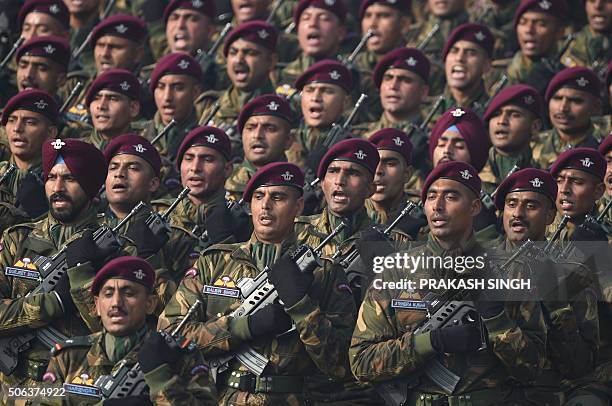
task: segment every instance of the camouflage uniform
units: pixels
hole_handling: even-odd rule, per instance
[[[595,33],[587,24],[582,30],[577,33],[575,38],[561,58],[561,62],[568,67],[583,66],[605,71],[608,63],[612,57],[612,48],[609,34]]]
[[[560,154],[570,147],[585,147],[597,149],[599,142],[598,140],[603,139],[608,133],[601,133],[591,125],[580,138],[575,139],[571,144],[561,139],[555,128],[539,133],[537,137],[532,142],[533,159],[537,162],[540,168],[547,169],[554,163]]]
[[[234,165],[232,175],[225,181],[226,198],[233,201],[241,201],[246,185],[251,178],[258,170],[254,165],[246,160],[245,160],[238,165]]]
[[[460,103],[454,99],[450,90],[447,86],[444,90],[444,100],[431,121],[430,122],[430,128],[433,126],[442,113],[453,107],[468,107],[481,117],[484,113],[487,106],[485,105],[489,98],[485,86],[484,81],[482,81],[473,94],[464,103]],[[432,106],[431,103],[423,106],[422,111],[424,115],[428,113]]]
[[[555,45],[548,54],[544,55],[536,60],[530,58],[524,55],[520,49],[514,55],[507,66],[506,73],[508,80],[507,85],[511,85],[524,83],[541,86],[542,84],[531,83],[528,79],[536,64],[541,63],[544,58],[548,59],[557,57],[558,51],[558,47]],[[551,60],[551,62],[556,63],[556,60]]]
[[[507,176],[510,170],[516,165],[521,169],[530,168],[538,168],[537,163],[533,160],[530,146],[527,147],[520,151],[514,156],[507,156],[500,153],[493,147],[490,148],[487,162],[479,174],[482,181],[482,190],[488,193],[492,193]]]
[[[42,178],[42,165],[39,159],[30,166],[26,171],[18,168],[0,184],[0,232],[13,225],[25,222],[31,221],[28,215],[22,210],[16,207],[16,198],[21,182],[26,176],[30,172],[36,175],[37,177]],[[11,157],[9,161],[0,162],[0,178],[4,175],[11,164],[15,164],[14,159]]]
[[[294,137],[294,141],[290,148],[286,153],[288,162],[294,163],[301,168],[306,168],[306,160],[311,152],[324,141],[331,128],[331,126],[323,128],[312,128],[305,124],[305,123],[302,119],[298,127],[293,129],[292,132]]]
[[[220,404],[251,405],[274,405],[279,404],[296,405],[304,403],[304,377],[317,375],[326,377],[330,383],[350,377],[347,355],[348,341],[355,315],[355,307],[342,270],[327,263],[314,271],[314,281],[307,296],[286,311],[296,323],[298,333],[276,338],[264,337],[249,341],[253,348],[271,361],[264,373],[277,391],[262,390],[258,393],[245,392],[230,386],[232,376],[245,374],[247,368],[235,359],[230,362],[229,370],[217,379],[221,397]],[[296,247],[295,237],[291,236],[280,244],[262,244],[253,235],[250,241],[238,244],[218,244],[205,251],[196,263],[197,271],[184,278],[174,298],[160,317],[159,326],[164,328],[175,325],[197,298],[203,302],[197,317],[200,323],[187,323],[185,328],[186,336],[197,343],[204,357],[209,360],[233,352],[243,344],[249,332],[236,332],[234,320],[229,314],[239,303],[238,299],[203,293],[207,286],[220,286],[236,292],[236,283],[242,278],[254,278],[266,265],[270,265],[284,253]]]
[[[83,27],[76,29],[71,27],[70,32],[70,39],[69,37],[70,48],[73,52],[82,45],[88,35],[100,21],[99,17],[97,15]],[[95,72],[95,63],[93,55],[94,45],[90,42],[86,47],[79,57],[76,64],[77,66],[90,72]]]
[[[432,400],[444,396],[443,390],[421,372],[435,353],[429,341],[429,335],[413,335],[413,331],[426,319],[427,311],[392,307],[392,299],[402,299],[420,302],[427,292],[422,290],[379,290],[370,288],[360,309],[349,352],[352,371],[360,381],[376,383],[396,378],[404,379],[407,385],[411,383],[408,404],[421,406],[431,404]],[[467,404],[478,405],[526,404],[520,401],[516,404],[508,394],[512,391],[511,379],[527,382],[534,378],[543,362],[545,354],[546,331],[539,304],[531,301],[505,305],[505,312],[484,321],[488,331],[489,345],[486,350],[462,354],[446,354],[437,356],[443,365],[461,378],[448,399],[449,404],[461,404],[465,400],[472,400]],[[381,274],[382,281],[400,281],[407,278],[415,281],[419,278],[455,278],[472,275],[480,270],[472,268],[461,274],[441,269],[420,268],[388,269]],[[407,252],[415,256],[440,256],[444,257],[460,255],[474,257],[483,256],[485,252],[472,236],[461,249],[445,250],[431,237],[426,245]]]
[[[79,139],[88,143],[92,144],[101,151],[105,151],[104,150],[113,139],[106,138],[102,135],[94,128],[89,127],[85,127],[79,131]],[[124,133],[140,133],[144,130],[144,126],[147,122],[135,122],[131,123],[130,127]]]
[[[81,70],[68,73],[66,82],[63,87],[58,90],[58,94],[61,100],[66,100],[78,82],[83,83],[83,88],[70,104],[65,114],[69,126],[80,128],[79,122],[86,123],[90,121],[89,111],[85,102],[86,95],[96,77],[96,73],[91,73]]]
[[[476,21],[485,25],[491,29],[495,36],[495,42],[493,54],[493,58],[505,58],[512,57],[515,52],[519,47],[514,24],[514,14],[520,2],[519,0],[513,0],[508,2],[498,3],[488,2],[484,9],[478,10],[478,15],[474,14],[471,21]]]
[[[366,212],[372,221],[378,224],[389,224],[399,213],[405,206],[408,200],[416,204],[420,203],[420,195],[417,193],[404,193],[403,198],[398,201],[397,205],[394,206],[387,210],[380,211],[376,209],[371,199],[367,199],[365,203]]]

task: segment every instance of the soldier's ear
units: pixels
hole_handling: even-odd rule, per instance
[[[411,165],[407,165],[405,168],[403,176],[403,182],[404,184],[409,182],[411,178],[414,171],[412,166]]]
[[[595,199],[596,201],[602,198],[603,195],[605,191],[605,184],[602,182],[598,182],[595,187],[594,194]]]
[[[542,120],[539,118],[537,118],[533,120],[531,124],[531,135],[534,135],[538,133],[541,129],[542,125]]]
[[[224,179],[227,180],[231,175],[233,171],[233,165],[232,161],[226,161],[225,165],[224,166]]]
[[[556,216],[556,206],[553,204],[552,203],[548,211],[547,209],[546,218],[546,225],[548,226],[552,224],[553,223]]]
[[[140,102],[137,100],[130,100],[129,104],[130,118],[133,119],[137,117],[139,115],[141,106],[140,107]]]
[[[144,46],[140,45],[135,48],[135,53],[134,58],[133,60],[139,64],[142,60],[144,56]]]
[[[149,183],[149,192],[152,193],[153,193],[158,190],[159,187],[161,182],[160,183],[160,178],[157,176],[153,176]]]
[[[302,214],[304,207],[304,199],[303,195],[301,196],[300,196],[296,202],[296,213],[294,217],[296,218]]]
[[[64,86],[66,82],[66,74],[65,72],[61,72],[57,77],[56,86],[58,89]]]
[[[48,127],[49,133],[49,137],[47,138],[54,139],[58,138],[58,135],[59,131],[57,127],[57,126],[52,125]]]
[[[401,14],[400,19],[400,31],[402,35],[402,37],[404,37],[408,34],[410,30],[411,20],[408,14]]]
[[[154,312],[157,306],[159,298],[155,290],[151,291],[153,292],[148,292],[145,305],[145,310],[147,315],[152,315]]]
[[[476,198],[472,200],[470,207],[470,215],[471,217],[475,217],[481,212],[482,208],[482,204],[480,198],[476,197]]]
[[[94,297],[94,301],[96,312],[96,314],[99,318],[101,315],[100,316],[99,304],[99,300],[98,302],[99,297],[100,296],[96,295]]]

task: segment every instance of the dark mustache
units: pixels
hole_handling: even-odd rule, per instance
[[[72,203],[72,199],[66,194],[62,192],[56,192],[51,195],[49,199],[50,202],[63,201],[67,201]]]

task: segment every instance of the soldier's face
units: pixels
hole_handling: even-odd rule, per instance
[[[433,152],[432,160],[434,167],[443,162],[456,161],[471,163],[471,158],[470,153],[464,138],[460,133],[453,131],[449,131],[447,130],[441,135]]]
[[[302,89],[301,107],[305,123],[309,126],[315,128],[324,128],[338,121],[341,117],[343,112],[350,103],[350,97],[342,87],[333,84],[321,83],[309,83]]]
[[[297,30],[298,41],[304,55],[318,57],[330,57],[335,56],[342,41],[346,34],[346,30],[336,15],[330,11],[315,7],[307,7],[302,13],[299,19]]]
[[[255,234],[259,240],[265,243],[276,243],[280,242],[293,231],[294,223],[294,219],[302,213],[304,201],[297,189],[290,186],[261,186],[255,190],[250,203]]]
[[[380,99],[384,112],[393,116],[406,117],[418,113],[420,106],[427,96],[429,89],[426,83],[414,72],[404,69],[393,68],[386,71],[383,76],[380,88]]]
[[[587,92],[571,88],[563,87],[556,91],[549,101],[549,115],[552,125],[558,130],[568,134],[579,135],[584,132],[590,124],[591,116],[596,116],[600,108],[600,104],[593,95]]]
[[[85,193],[76,179],[65,164],[56,164],[50,171],[45,184],[46,195],[49,201],[50,213],[55,219],[64,224],[69,224],[78,220],[80,216],[89,206],[90,200]]]
[[[333,161],[328,167],[321,185],[327,205],[334,214],[341,216],[348,216],[354,213],[363,207],[366,199],[372,196],[375,190],[372,175],[366,168],[359,164],[348,161]]]
[[[260,167],[271,162],[284,159],[284,152],[290,147],[293,142],[293,137],[290,133],[289,125],[285,120],[275,116],[252,116],[245,123],[242,133],[242,137],[245,159],[257,167]]]
[[[57,135],[57,127],[51,125],[51,123],[47,118],[40,114],[26,110],[16,110],[9,115],[6,126],[6,132],[11,153],[16,159],[26,162],[31,162],[36,159],[40,159],[42,152],[42,145],[48,139]]]
[[[595,32],[608,32],[612,26],[612,2],[605,0],[585,0],[585,8],[588,19],[589,25]]]
[[[490,59],[482,47],[470,41],[461,40],[452,45],[446,57],[445,64],[445,73],[448,87],[466,91],[470,90],[478,85],[482,79],[483,74],[489,71],[491,66]]]
[[[100,0],[63,0],[70,13],[71,14],[79,16],[87,15],[93,13],[97,10],[100,5]]]
[[[156,191],[160,183],[159,177],[155,175],[152,168],[149,163],[139,156],[128,154],[120,154],[114,156],[110,161],[105,183],[107,199],[112,209],[117,210],[122,213],[127,213],[141,201],[148,202],[152,193]]]
[[[186,75],[165,75],[160,78],[154,91],[154,99],[163,123],[168,124],[173,117],[179,123],[187,119],[193,109],[193,103],[201,92],[201,85],[193,78]]]
[[[607,193],[608,196],[612,196],[612,150],[611,150],[606,153],[605,157],[607,164],[607,169],[606,174],[604,179]]]
[[[473,218],[481,211],[481,202],[472,191],[458,181],[447,179],[439,179],[432,183],[428,190],[424,204],[424,208],[431,234],[439,239],[439,240],[456,244],[460,241],[466,240],[472,232]]]
[[[64,37],[68,36],[67,33],[61,22],[57,19],[46,13],[34,11],[27,14],[24,20],[21,31],[21,36],[28,40],[36,36],[53,35]]]
[[[603,182],[593,175],[580,170],[567,168],[569,169],[562,169],[558,174],[556,178],[558,188],[558,192],[556,204],[557,208],[561,214],[570,216],[573,219],[580,219],[587,214],[591,212],[597,200],[601,198],[605,189]]]
[[[551,201],[544,195],[540,193],[531,191],[521,191],[517,192],[508,193],[505,198],[503,213],[503,223],[505,232],[509,241],[514,242],[520,242],[529,239],[533,241],[540,241],[544,240],[547,226],[551,224],[554,220],[556,211]]]
[[[89,107],[94,127],[98,131],[109,137],[117,136],[126,133],[132,119],[136,118],[140,110],[140,105],[138,101],[133,101],[123,94],[105,89],[98,92],[94,97]]]
[[[258,87],[267,80],[270,72],[275,66],[277,59],[277,55],[271,52],[262,46],[242,39],[238,39],[231,44],[228,51],[226,69],[228,76],[235,87],[242,90],[249,91]]]
[[[50,94],[55,94],[60,87],[63,86],[66,80],[66,70],[56,62],[45,57],[24,55],[18,60],[16,76],[19,91],[27,89],[39,89],[45,91]]]
[[[266,20],[268,13],[268,8],[270,4],[270,0],[231,0],[231,4],[233,12],[238,24],[257,19]]]
[[[560,21],[554,16],[544,13],[533,11],[527,11],[520,17],[516,28],[517,36],[522,52],[529,57],[537,57],[545,55],[550,52],[562,33]]]
[[[366,9],[361,22],[362,32],[365,33],[369,29],[373,30],[374,36],[368,40],[367,45],[368,51],[382,54],[391,50],[400,45],[398,41],[401,41],[401,32],[406,25],[408,19],[396,8],[377,3],[374,3]]]
[[[181,162],[180,169],[180,173],[183,187],[190,187],[189,199],[198,205],[206,199],[212,196],[222,188],[226,179],[232,174],[232,163],[227,161],[218,151],[212,148],[204,146],[191,146],[185,153]]]
[[[541,121],[535,117],[533,113],[522,107],[509,104],[502,107],[492,115],[489,121],[489,136],[494,147],[499,150],[505,152],[517,152],[529,145],[532,134],[538,131],[541,125]]]
[[[194,10],[180,8],[173,11],[168,18],[166,25],[166,38],[171,52],[184,52],[193,53],[198,49],[205,49],[207,46],[214,31],[214,26],[211,22],[209,17],[201,13]]]
[[[383,150],[379,150],[380,160],[374,179],[375,193],[371,196],[371,200],[381,204],[395,202],[403,196],[404,192],[404,184],[410,180],[411,172],[411,167],[407,165],[405,159],[399,152],[390,150]]]
[[[141,61],[144,52],[144,48],[132,40],[112,35],[106,35],[99,38],[96,42],[94,49],[94,57],[96,69],[99,74],[113,68],[119,68],[126,69],[131,71],[135,69]]]
[[[100,290],[99,295],[94,297],[96,307],[96,311],[101,320],[103,326],[107,332],[114,336],[124,336],[131,335],[139,331],[145,324],[147,315],[152,315],[157,303],[157,296],[154,294],[149,294],[145,286],[135,282],[123,279],[108,279],[102,286]]]
[[[465,0],[428,0],[428,4],[432,14],[438,17],[449,17],[454,15],[465,9]]]

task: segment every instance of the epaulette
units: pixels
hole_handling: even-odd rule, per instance
[[[94,335],[90,335],[86,336],[80,336],[72,337],[62,341],[58,342],[51,348],[50,352],[51,356],[55,356],[61,351],[69,348],[80,347],[88,347],[92,345],[94,340]]]
[[[312,215],[302,215],[295,219],[294,223],[299,223],[312,224],[312,222],[320,217],[320,214],[314,214]]]
[[[24,228],[35,229],[36,227],[36,223],[32,222],[28,222],[30,223],[24,223],[13,225],[9,227],[4,231],[7,233],[11,233],[11,232],[20,228]]]
[[[130,124],[131,128],[137,132],[140,132],[146,129],[149,125],[151,121],[152,120],[146,120],[142,119],[144,120],[140,120],[132,121]]]
[[[223,93],[223,91],[213,90],[209,90],[204,92],[195,100],[194,104],[198,104],[203,102],[203,101],[208,99],[212,100],[216,100],[220,98]]]
[[[213,244],[212,246],[208,247],[201,251],[200,255],[204,255],[215,251],[228,252],[232,252],[232,253],[238,249],[240,249],[240,245],[244,243],[240,243],[226,244],[220,243],[218,244]]]

